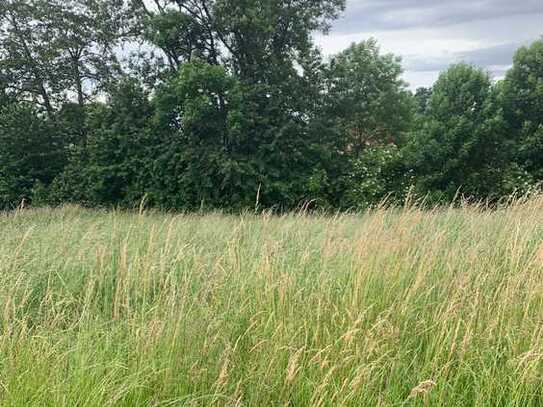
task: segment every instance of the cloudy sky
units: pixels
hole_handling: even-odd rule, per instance
[[[377,38],[384,52],[391,52],[402,57],[405,70],[405,79],[413,89],[420,86],[430,86],[436,79],[440,71],[452,63],[464,61],[485,67],[498,80],[510,66],[514,52],[517,48],[543,36],[543,0],[347,0],[347,9],[341,19],[336,23],[328,36],[317,35],[316,40],[326,55],[337,53],[351,44],[372,37]]]

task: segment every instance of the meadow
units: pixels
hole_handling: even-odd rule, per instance
[[[543,197],[513,203],[493,210],[471,205],[425,210],[413,206],[402,208],[379,208],[363,213],[322,215],[302,213],[283,215],[170,214],[148,211],[97,211],[68,206],[56,209],[31,209],[0,214],[0,406],[499,406],[543,406]]]

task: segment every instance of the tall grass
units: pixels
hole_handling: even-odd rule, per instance
[[[543,406],[543,199],[535,199],[493,211],[472,207],[426,211],[415,208],[379,209],[363,214],[328,216],[289,215],[283,216],[176,215],[153,213],[98,212],[74,208],[30,210],[0,214],[0,406],[270,406]]]

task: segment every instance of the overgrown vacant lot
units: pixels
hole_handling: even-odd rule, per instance
[[[288,215],[282,216],[171,215],[89,211],[75,208],[33,210],[0,215],[0,406],[174,406],[178,405],[255,406],[278,405],[305,406],[331,405],[379,406],[539,406],[543,404],[543,199],[536,199],[495,211],[467,208],[424,211],[418,209],[378,210],[365,214],[333,216]]]

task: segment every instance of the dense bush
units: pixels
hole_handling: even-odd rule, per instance
[[[65,148],[62,133],[55,123],[39,114],[33,106],[26,103],[10,103],[0,108],[0,208],[12,208],[19,205],[24,201],[31,202],[35,189],[40,189],[45,185],[49,185],[63,170],[65,163]]]
[[[369,148],[357,159],[353,160],[347,179],[343,206],[353,208],[366,208],[376,204],[383,203],[400,202],[408,196],[410,185],[410,174],[406,172],[403,163],[403,152],[394,144],[386,146]]]

